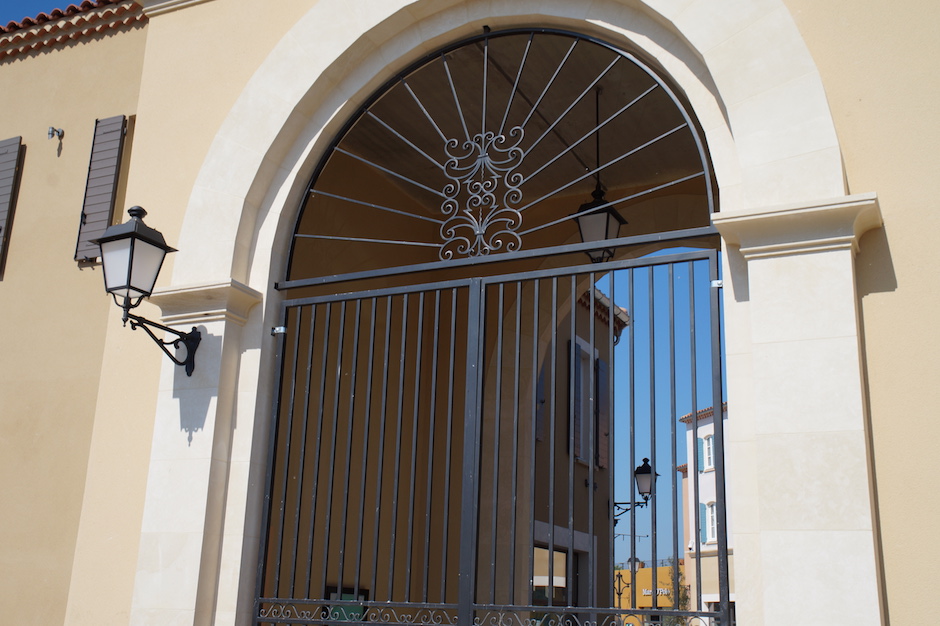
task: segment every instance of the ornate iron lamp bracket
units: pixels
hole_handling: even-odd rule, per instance
[[[190,333],[184,333],[133,314],[126,313],[126,320],[130,321],[131,329],[135,330],[139,327],[143,329],[174,363],[185,368],[187,376],[191,376],[194,370],[195,353],[201,340],[201,334],[194,325]],[[151,327],[156,328],[177,336],[176,340],[165,341],[156,336]],[[186,355],[184,359],[180,360],[169,350],[168,345],[177,350],[182,342],[186,350]]]

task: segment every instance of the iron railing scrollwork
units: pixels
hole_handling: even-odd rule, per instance
[[[525,131],[517,126],[509,131],[508,136],[488,131],[476,134],[471,140],[461,142],[457,139],[447,140],[445,148],[448,158],[443,172],[450,180],[443,189],[446,198],[440,208],[447,218],[440,229],[444,243],[440,250],[440,258],[445,261],[457,255],[477,256],[498,252],[512,252],[521,248],[521,239],[517,232],[522,223],[522,215],[515,207],[522,199],[521,184],[524,176],[515,169],[522,163],[524,153],[520,145]],[[454,154],[459,145],[462,150],[462,154]]]

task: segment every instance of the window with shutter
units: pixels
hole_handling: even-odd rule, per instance
[[[20,136],[0,141],[0,279],[3,275],[13,219],[23,148]]]
[[[126,116],[117,116],[98,120],[95,129],[75,257],[75,261],[90,261],[100,256],[98,246],[90,242],[102,236],[106,228],[111,224],[118,184],[126,127]]]
[[[715,502],[707,503],[706,509],[707,511],[706,540],[709,542],[715,542],[717,539],[717,511]]]

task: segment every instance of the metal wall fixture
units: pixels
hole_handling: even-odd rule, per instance
[[[634,508],[642,508],[648,504],[652,494],[653,482],[653,477],[659,475],[653,473],[648,458],[644,458],[642,464],[634,470],[634,478],[636,482],[638,494],[644,499],[642,501],[628,502],[614,502],[614,516],[616,524],[620,517]]]
[[[106,292],[112,295],[115,303],[123,309],[123,321],[125,325],[130,320],[132,330],[142,328],[174,363],[185,368],[187,376],[192,376],[195,354],[201,339],[201,334],[194,325],[191,332],[184,333],[130,313],[130,309],[137,307],[143,299],[150,296],[166,254],[177,251],[166,244],[162,233],[145,225],[142,218],[147,214],[143,208],[135,206],[128,210],[130,218],[126,223],[110,226],[102,237],[94,241],[100,248]],[[153,333],[152,327],[178,337],[169,341],[162,340]],[[186,349],[185,359],[178,359],[167,347],[179,348],[181,343]]]
[[[49,126],[47,133],[47,138],[52,140],[55,136],[60,139],[64,136],[64,130],[61,128],[56,128],[53,126]]]

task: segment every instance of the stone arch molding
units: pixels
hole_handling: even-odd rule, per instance
[[[170,288],[155,298],[169,323],[204,323],[207,334],[222,336],[223,349],[190,383],[199,389],[178,388],[171,364],[163,368],[132,609],[132,623],[170,621],[202,611],[214,596],[220,622],[236,615],[249,620],[251,596],[220,589],[221,581],[237,578],[241,589],[250,589],[256,565],[257,519],[227,513],[221,509],[243,510],[259,497],[248,476],[263,462],[249,451],[258,450],[252,428],[232,430],[233,420],[247,425],[268,408],[274,382],[256,374],[262,361],[271,362],[251,346],[278,313],[273,282],[281,278],[296,214],[316,162],[342,124],[375,89],[411,62],[436,48],[482,29],[539,24],[573,30],[637,48],[673,78],[687,96],[705,134],[719,186],[722,217],[780,204],[808,204],[845,195],[840,151],[818,71],[782,0],[398,0],[319,0],[277,44],[244,89],[216,135],[197,178],[183,220]],[[172,433],[179,393],[202,395],[215,409],[192,446],[181,445]],[[167,519],[163,511],[190,511],[183,521]],[[167,572],[178,572],[183,585],[167,585]],[[266,312],[247,312],[267,294]],[[181,465],[187,468],[187,478],[172,479]]]
[[[576,30],[608,40],[637,46],[671,75],[685,92],[705,132],[720,189],[722,212],[837,197],[845,193],[840,151],[818,70],[782,0],[600,0],[578,4],[561,0],[391,0],[321,0],[279,42],[245,88],[217,134],[199,174],[185,215],[173,277],[173,285],[213,284],[234,279],[264,293],[280,273],[283,261],[269,251],[286,249],[298,205],[314,165],[337,129],[369,94],[404,65],[442,45],[483,28],[541,24]],[[218,233],[209,243],[204,232]]]

